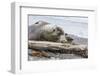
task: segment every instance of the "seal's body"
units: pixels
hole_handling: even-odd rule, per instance
[[[28,32],[28,38],[29,40],[33,40],[46,41],[59,42],[67,42],[66,37],[65,39],[65,34],[62,28],[61,28],[56,25],[51,24],[47,22],[41,21],[39,21],[34,24],[30,26],[29,25]]]

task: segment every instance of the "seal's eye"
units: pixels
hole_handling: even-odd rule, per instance
[[[34,23],[37,24],[39,24],[39,22]]]

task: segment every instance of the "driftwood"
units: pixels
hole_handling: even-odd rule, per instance
[[[58,43],[54,42],[42,41],[28,41],[28,48],[35,50],[44,51],[49,51],[54,53],[59,52],[60,53],[73,54],[79,55],[85,58],[89,57],[88,56],[87,54],[87,50],[88,50],[86,45],[74,45],[67,43]]]

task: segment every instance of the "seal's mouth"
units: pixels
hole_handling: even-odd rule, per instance
[[[58,34],[51,32],[44,32],[46,33],[42,33],[40,38],[44,41],[51,41],[56,42],[59,38],[60,36]]]
[[[43,30],[41,33],[40,40],[47,41],[57,42],[60,38],[60,36],[64,34],[64,32],[60,27],[56,27],[56,28],[49,29],[47,30]]]

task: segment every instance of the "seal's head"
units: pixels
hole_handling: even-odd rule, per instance
[[[41,37],[39,37],[43,40],[56,42],[60,40],[61,35],[64,35],[64,31],[62,30],[63,29],[55,25],[50,24],[46,24],[48,25],[44,26],[41,33]]]

